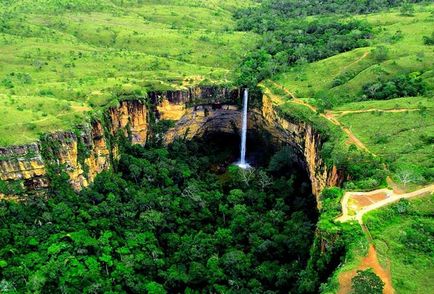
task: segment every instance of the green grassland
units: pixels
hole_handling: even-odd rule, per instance
[[[343,111],[348,111],[371,110],[386,110],[408,109],[410,110],[427,108],[434,108],[434,99],[426,97],[402,97],[404,98],[399,98],[387,100],[371,100],[359,102],[352,102],[341,105],[333,108],[333,112],[337,114]]]
[[[434,112],[433,88],[434,82],[434,47],[424,44],[423,37],[430,36],[433,31],[434,17],[434,5],[416,6],[416,13],[412,16],[403,16],[397,11],[356,17],[365,20],[373,25],[374,33],[370,47],[360,48],[331,57],[314,63],[299,65],[278,76],[275,80],[308,103],[321,106],[325,104],[327,109],[345,126],[349,128],[373,153],[383,158],[394,175],[403,170],[409,170],[417,175],[417,183],[421,184],[432,181],[434,172],[433,149],[432,135],[434,130],[433,118]],[[427,91],[424,97],[408,97],[385,100],[367,100],[363,95],[363,86],[379,79],[387,80],[407,73],[418,72],[427,86]],[[378,46],[384,46],[389,50],[385,60],[379,60],[372,51]],[[390,112],[395,109],[400,109],[404,112]],[[368,112],[356,113],[350,111],[364,111]]]
[[[373,238],[381,264],[386,265],[389,260],[393,286],[400,293],[434,293],[434,282],[432,278],[434,274],[433,244],[434,210],[434,195],[408,201],[401,201],[386,208],[371,212],[364,216],[364,220]]]
[[[48,0],[22,1],[2,1],[0,5],[1,24],[0,33],[0,102],[2,115],[0,119],[0,145],[19,144],[35,141],[40,133],[63,129],[77,123],[84,115],[84,111],[105,105],[122,94],[142,94],[147,90],[187,87],[194,84],[228,83],[232,81],[234,67],[245,52],[256,44],[256,36],[252,33],[234,32],[233,9],[252,3],[248,1],[231,0],[219,1],[180,0],[142,1],[75,1],[71,3]]]
[[[432,46],[424,45],[423,36],[430,36],[433,31],[434,18],[432,13],[434,5],[429,6],[417,6],[417,12],[411,17],[400,15],[398,11],[393,12],[373,14],[357,17],[371,23],[374,27],[374,35],[370,47],[360,48],[347,52],[316,62],[297,66],[275,78],[275,80],[292,91],[299,97],[315,97],[327,99],[334,106],[349,102],[361,100],[361,92],[364,85],[379,78],[388,79],[402,73],[408,73],[418,71],[423,73],[422,77],[432,87],[434,75],[433,71],[434,59],[434,53]],[[388,55],[386,59],[379,62],[371,51],[378,45],[385,46],[388,50]],[[337,86],[332,82],[339,77],[346,81]]]
[[[374,101],[354,103],[345,105],[339,108],[345,110],[376,109],[373,111],[354,113],[344,113],[337,117],[340,122],[349,127],[368,148],[375,154],[384,158],[392,171],[398,172],[404,169],[413,171],[420,178],[414,183],[422,183],[432,181],[434,164],[433,153],[432,135],[434,132],[434,124],[433,119],[434,115],[433,98],[418,98],[410,97],[389,100],[385,101]],[[402,112],[386,112],[391,109],[402,109]],[[339,115],[339,112],[335,112],[335,115]],[[385,110],[385,112],[376,110]]]

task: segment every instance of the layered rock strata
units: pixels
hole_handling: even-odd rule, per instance
[[[105,121],[96,120],[74,132],[66,131],[46,135],[44,140],[26,145],[0,148],[0,179],[4,181],[13,181],[22,180],[27,189],[34,190],[46,188],[49,184],[47,176],[47,165],[53,164],[62,166],[69,176],[71,185],[77,191],[89,185],[98,173],[111,168],[111,158],[117,158],[117,147],[112,138],[119,133],[130,138],[133,144],[145,144],[150,133],[150,117],[154,117],[158,120],[171,120],[176,121],[175,127],[171,128],[165,135],[164,142],[169,143],[178,137],[189,139],[202,136],[207,132],[218,132],[233,133],[239,131],[241,124],[241,113],[235,103],[239,101],[241,91],[215,87],[199,87],[187,90],[149,93],[149,104],[139,100],[123,100],[118,106],[107,109]],[[339,185],[343,179],[335,167],[327,167],[320,155],[322,142],[320,134],[316,132],[312,126],[306,123],[295,123],[279,116],[268,98],[264,95],[261,109],[254,109],[249,112],[249,128],[266,130],[276,142],[290,144],[298,151],[300,160],[306,168],[312,183],[312,193],[318,197],[323,187]]]

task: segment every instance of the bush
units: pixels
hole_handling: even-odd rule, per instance
[[[434,32],[432,32],[431,36],[423,36],[423,40],[425,45],[434,45]]]
[[[352,288],[355,294],[383,294],[384,282],[370,269],[368,269],[364,271],[357,271],[357,275],[352,279]]]
[[[398,76],[389,80],[379,80],[375,82],[367,84],[363,86],[363,93],[367,98],[371,99],[382,100],[386,100],[400,97],[417,96],[423,95],[427,92],[427,87],[426,83],[422,79],[420,73],[416,72],[410,74]]]
[[[387,60],[388,58],[389,53],[389,49],[387,47],[383,46],[377,46],[376,48],[371,51],[371,53],[373,57],[377,62],[381,62]]]
[[[414,6],[411,4],[407,2],[404,2],[401,7],[400,10],[401,15],[404,16],[413,16],[415,11]]]

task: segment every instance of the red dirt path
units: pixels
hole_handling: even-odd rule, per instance
[[[338,278],[340,287],[337,293],[340,294],[345,294],[350,293],[351,289],[351,281],[353,277],[357,274],[357,270],[364,270],[370,268],[372,268],[376,275],[385,283],[383,291],[384,294],[392,294],[395,292],[392,285],[391,279],[390,268],[385,269],[379,264],[375,247],[371,244],[368,251],[368,255],[362,260],[360,264],[356,269],[349,271],[340,274]]]

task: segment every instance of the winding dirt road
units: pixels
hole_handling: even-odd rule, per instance
[[[371,268],[378,277],[384,282],[383,294],[392,294],[395,292],[393,288],[392,283],[391,275],[389,266],[383,268],[380,264],[378,260],[377,253],[374,246],[370,243],[367,256],[363,258],[358,267],[352,270],[341,273],[338,278],[339,283],[340,287],[337,293],[340,294],[346,294],[351,293],[352,288],[352,278],[356,275],[358,270],[365,270]]]
[[[377,156],[369,150],[364,143],[359,140],[352,132],[349,128],[345,126],[335,118],[333,114],[329,112],[330,113],[320,113],[320,117],[321,116],[329,121],[335,125],[338,126],[345,132],[349,139],[349,143],[356,145],[360,149],[365,151],[375,156]],[[269,80],[273,85],[281,89],[288,95],[293,98],[290,102],[305,106],[314,112],[319,113],[316,107],[298,98],[291,92],[283,86],[274,81]]]
[[[341,202],[343,215],[336,219],[341,222],[356,220],[358,221],[366,235],[370,244],[367,256],[361,260],[360,264],[355,269],[341,273],[338,278],[339,284],[339,294],[346,294],[351,292],[351,279],[357,274],[357,270],[362,270],[372,268],[376,274],[385,284],[383,293],[390,294],[396,293],[393,288],[390,270],[390,262],[388,259],[386,268],[382,267],[378,260],[376,250],[369,231],[365,224],[363,224],[363,215],[369,212],[383,207],[400,200],[412,198],[434,193],[434,184],[425,187],[409,193],[402,193],[398,190],[385,189],[381,189],[368,192],[346,192]],[[350,202],[353,202],[350,208]]]

